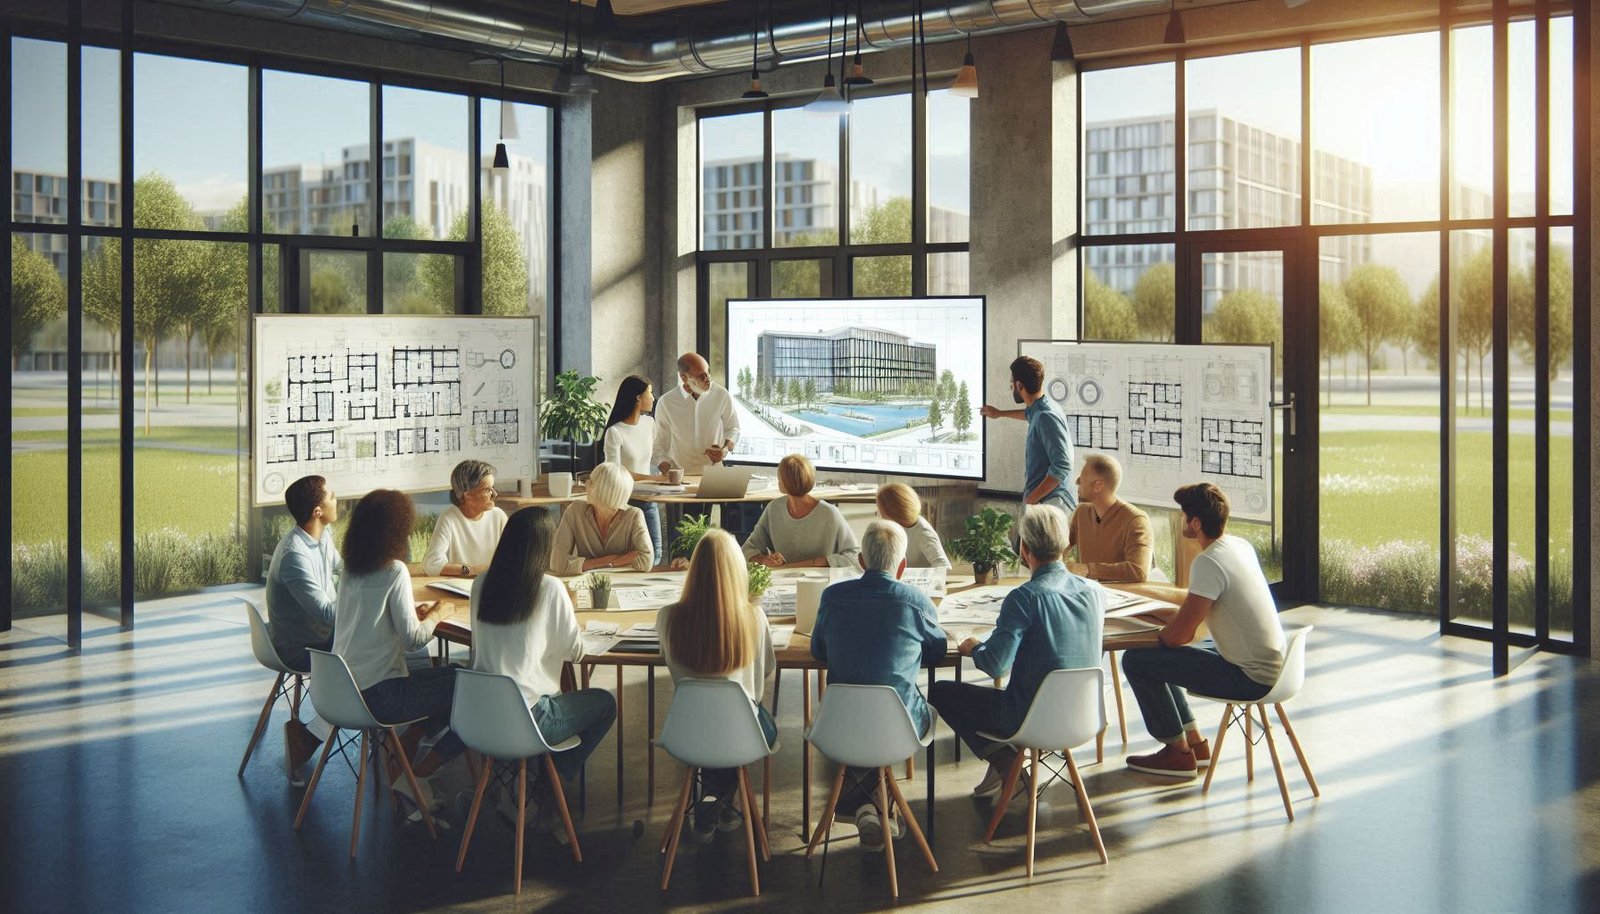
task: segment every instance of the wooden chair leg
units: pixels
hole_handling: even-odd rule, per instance
[[[526,758],[519,760],[517,800],[517,810],[514,841],[514,894],[520,895],[524,854],[527,778],[527,769]]]
[[[1026,872],[1029,879],[1033,878],[1037,825],[1037,802],[1038,792],[1036,788],[1038,781],[1038,750],[1030,749],[1025,752],[1030,758],[1030,777],[1026,848]]]
[[[745,838],[747,857],[747,866],[751,882],[753,895],[760,896],[760,889],[756,849],[755,830],[748,816],[745,823]],[[744,767],[737,768],[738,787],[740,794],[746,798],[747,808],[753,806],[749,801],[750,793]]]
[[[1020,773],[1022,765],[1026,758],[1026,752],[1019,752],[1007,774],[984,840],[986,844],[991,843],[994,835],[1007,809]]]
[[[464,829],[456,863],[456,872],[461,873],[464,863],[482,805],[482,801],[493,770],[494,760],[484,756],[476,783],[473,800]]]
[[[1234,706],[1232,703],[1226,705],[1212,748],[1212,755],[1202,787],[1202,795],[1206,794],[1209,790],[1215,773],[1219,766],[1224,739],[1229,728],[1229,723]]]
[[[437,832],[427,803],[420,801],[423,793],[402,745],[400,752],[395,753],[399,759],[402,770],[411,788],[413,796],[419,799],[418,807],[423,821],[431,837],[437,840]],[[398,739],[391,727],[389,733],[391,739]]]
[[[294,822],[294,829],[298,830],[302,824],[328,758],[339,735],[339,730],[334,728],[326,741],[318,762],[308,783],[306,791]]]
[[[765,834],[765,824],[771,821],[770,813],[772,756],[770,754],[763,759],[763,770],[762,781],[763,785],[762,806],[762,816],[764,832]]]
[[[937,873],[940,869],[923,832],[908,803],[898,785],[891,779],[889,783],[889,787],[905,821],[919,847],[933,872]]]
[[[1107,727],[1103,727],[1096,733],[1095,740],[1095,745],[1096,763],[1100,764],[1104,762],[1104,744]]]
[[[1121,739],[1124,746],[1128,744],[1129,738],[1127,726],[1127,718],[1118,660],[1118,652],[1112,651],[1108,655],[1111,677],[1117,712]]]
[[[1281,723],[1289,739],[1303,773],[1307,780],[1314,796],[1320,797],[1320,790],[1304,753],[1282,704],[1278,702],[1275,707]]]
[[[270,692],[261,710],[237,773],[237,777],[242,777],[246,767],[270,719],[271,712],[279,691],[285,678],[285,674],[279,673]]]
[[[357,767],[358,779],[353,816],[349,854],[351,860],[356,857],[367,774],[368,748],[370,731],[362,731],[359,752],[359,759]]]
[[[843,783],[847,771],[846,766],[840,765],[826,805],[823,811],[816,830],[812,836],[807,847],[805,857],[811,858],[818,844],[824,839],[834,820],[837,804],[841,796]]]
[[[762,855],[763,860],[767,862],[771,860],[769,841],[764,816],[758,812],[754,799],[754,792],[747,777],[742,780],[743,802],[748,813],[747,824],[754,827]]]
[[[546,774],[551,786],[575,862],[582,863],[581,850],[564,792],[563,785],[552,758],[546,752],[545,757]]]
[[[1249,705],[1242,705],[1245,712],[1243,730],[1245,742],[1244,746],[1247,774],[1247,783],[1253,783],[1254,775],[1253,753],[1254,747],[1253,724],[1254,726],[1253,707]]]
[[[1289,820],[1295,820],[1285,774],[1280,757],[1278,753],[1266,711],[1265,706],[1258,706],[1261,711],[1262,732],[1266,739],[1284,807]]]
[[[678,806],[668,830],[665,865],[661,886],[662,891],[668,888],[686,812],[690,798],[695,769],[691,767],[686,772]]]
[[[887,767],[878,771],[878,783],[877,787],[878,803],[882,816],[882,831],[884,843],[884,853],[890,884],[892,897],[898,898],[898,884],[893,843],[894,839],[893,835],[894,829],[888,815],[890,809],[886,782],[892,779],[892,774]]]
[[[1098,825],[1081,776],[1070,753],[1066,752],[1066,756],[1069,772],[1074,785],[1079,808],[1087,823],[1102,864],[1108,863],[1108,857]]]
[[[292,718],[298,721],[303,698],[303,682],[305,678],[303,674],[293,674],[291,698],[291,714]]]
[[[679,816],[679,808],[685,806],[688,800],[688,796],[692,788],[692,769],[690,769],[690,776],[685,778],[685,782],[681,790],[679,799],[675,804],[669,818],[675,818]],[[660,855],[667,853],[670,841],[673,833],[671,829],[664,831],[659,851]]]

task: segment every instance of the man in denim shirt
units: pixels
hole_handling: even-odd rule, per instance
[[[1041,362],[1023,355],[1010,364],[1012,398],[1016,403],[1025,404],[1025,408],[1004,410],[988,405],[982,407],[982,415],[987,418],[1026,419],[1024,505],[1049,504],[1060,508],[1069,518],[1077,505],[1075,492],[1068,483],[1072,478],[1073,446],[1064,414],[1053,400],[1043,394],[1044,370]]]
[[[278,543],[269,565],[265,592],[271,637],[280,658],[293,669],[309,670],[308,648],[331,650],[335,599],[335,577],[342,569],[342,560],[333,543],[331,526],[338,518],[336,497],[322,476],[307,476],[293,482],[285,492],[285,504],[296,523]],[[300,768],[331,731],[321,719],[313,717],[310,728],[296,719],[286,722],[285,737],[292,771]],[[311,729],[322,730],[320,739]]]
[[[900,525],[878,519],[867,526],[858,560],[865,572],[860,579],[836,583],[823,592],[811,640],[812,655],[827,665],[830,684],[889,685],[897,691],[920,735],[926,733],[932,717],[915,680],[922,666],[940,661],[947,651],[948,639],[938,623],[935,607],[924,593],[897,580],[905,570],[906,534]],[[857,827],[865,850],[875,851],[883,849],[882,821],[871,795],[862,785],[877,784],[874,770],[866,768],[850,768],[846,779],[848,787],[839,804],[844,809],[854,808]]]
[[[1010,674],[1010,681],[1003,690],[981,685],[944,681],[936,682],[929,699],[945,722],[990,766],[974,796],[996,795],[1017,752],[1009,747],[980,737],[979,732],[1013,734],[1020,726],[1044,677],[1053,670],[1098,667],[1102,652],[1104,599],[1098,586],[1067,571],[1060,558],[1068,542],[1068,517],[1053,505],[1025,507],[1019,530],[1021,557],[1031,571],[1031,579],[1011,592],[1004,600],[993,633],[983,643],[969,636],[959,645],[960,654],[970,656],[979,670],[995,679]]]

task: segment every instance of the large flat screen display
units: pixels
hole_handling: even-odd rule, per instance
[[[734,396],[741,432],[733,461],[771,466],[790,453],[805,454],[818,468],[880,474],[983,479],[985,470],[982,383],[984,375],[984,299],[980,297],[938,297],[930,298],[818,300],[728,300],[726,386]]]

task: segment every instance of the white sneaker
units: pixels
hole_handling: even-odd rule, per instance
[[[863,805],[855,812],[855,821],[863,849],[870,852],[884,850],[883,830],[881,819],[875,807],[871,805]]]
[[[973,796],[979,798],[997,796],[1003,787],[1005,776],[1005,772],[993,764],[990,764],[984,777],[972,792]]]

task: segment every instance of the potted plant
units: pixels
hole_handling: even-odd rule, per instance
[[[752,604],[759,605],[765,593],[770,587],[772,580],[772,573],[770,567],[753,562],[748,564],[748,579],[749,597]]]
[[[589,578],[592,608],[597,610],[610,608],[611,596],[611,576],[605,573],[591,572]]]
[[[999,577],[997,567],[1001,564],[1014,565],[1018,558],[1010,546],[1009,533],[1014,521],[1010,514],[986,507],[980,514],[970,516],[965,523],[966,534],[951,541],[951,551],[958,558],[972,563],[978,584],[995,584]]]
[[[686,515],[681,518],[676,528],[671,551],[673,557],[689,558],[704,535],[712,528],[709,515],[690,516]]]
[[[580,376],[576,370],[566,370],[556,376],[553,390],[541,403],[541,431],[545,437],[563,440],[569,443],[573,462],[573,471],[577,470],[577,447],[579,441],[590,441],[603,430],[608,413],[607,407],[592,398],[600,379],[592,376]]]

